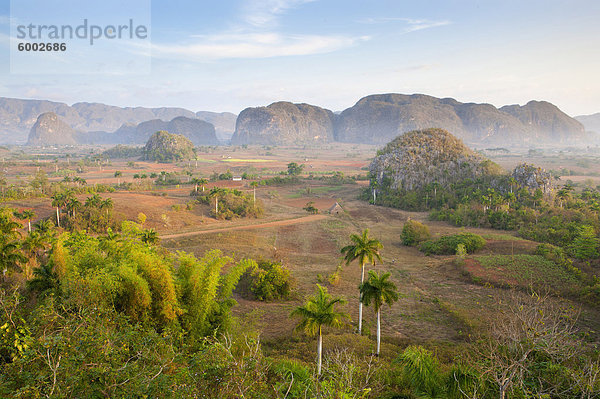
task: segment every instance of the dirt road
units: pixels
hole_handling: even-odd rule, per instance
[[[233,226],[229,227],[194,231],[182,233],[170,234],[161,236],[161,239],[169,239],[190,236],[205,234],[218,233],[236,230],[242,230],[262,228],[277,227],[309,222],[325,219],[328,215],[309,215],[309,216],[263,223],[249,225]]]

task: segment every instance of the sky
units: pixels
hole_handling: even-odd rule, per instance
[[[210,0],[136,0],[148,3],[151,39],[148,47],[123,46],[117,51],[101,44],[86,56],[87,61],[104,61],[115,66],[128,54],[148,56],[149,68],[133,67],[123,70],[88,73],[70,73],[69,65],[57,73],[36,73],[34,62],[25,73],[11,72],[9,52],[16,44],[9,27],[18,22],[8,0],[0,0],[0,96],[7,97],[44,99],[66,102],[100,102],[117,106],[182,107],[192,110],[225,111],[237,113],[246,107],[266,105],[276,101],[306,102],[336,111],[350,107],[366,95],[380,93],[421,93],[439,97],[451,97],[463,102],[491,103],[496,106],[526,103],[531,100],[548,100],[572,116],[600,112],[600,1],[596,0],[497,0],[420,0]],[[75,0],[42,0],[39,5],[54,3],[55,10],[67,15]],[[124,19],[133,11],[115,6],[106,13],[109,18]],[[34,18],[37,7],[29,7]]]

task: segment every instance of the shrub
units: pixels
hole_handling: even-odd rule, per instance
[[[291,288],[290,271],[279,262],[267,260],[259,260],[256,266],[246,271],[242,277],[239,285],[237,291],[244,296],[253,298],[260,301],[269,301],[288,298],[291,292]]]
[[[401,236],[402,241],[404,245],[409,246],[415,246],[421,243],[430,239],[431,237],[429,230],[427,226],[417,221],[412,220],[408,220],[404,225]]]
[[[439,255],[449,255],[457,253],[458,245],[462,244],[467,253],[472,253],[483,247],[486,243],[485,239],[479,235],[472,233],[461,233],[453,235],[443,236],[436,240],[432,240],[424,242],[419,249],[423,252],[428,255],[434,254]]]

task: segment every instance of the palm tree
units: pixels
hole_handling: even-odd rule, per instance
[[[18,243],[17,241],[7,242],[0,242],[0,268],[2,271],[3,277],[6,276],[7,271],[11,269],[19,269],[19,263],[23,263],[27,262],[27,258],[20,252]]]
[[[259,184],[258,182],[254,181],[250,183],[250,186],[253,187],[253,204],[257,203],[256,202],[256,188]]]
[[[113,201],[111,198],[107,198],[100,202],[99,207],[101,209],[106,209],[106,213],[107,217],[109,216],[109,212],[113,207]]]
[[[158,233],[153,229],[151,228],[152,229],[147,229],[142,231],[140,234],[141,241],[149,245],[154,245],[158,243],[159,241]]]
[[[383,246],[379,240],[368,237],[369,229],[365,229],[361,235],[353,234],[350,236],[351,244],[342,248],[340,253],[344,254],[344,259],[347,265],[357,259],[362,269],[361,274],[361,285],[364,281],[365,264],[368,263],[375,265],[376,261],[382,262],[379,250],[383,248]],[[358,333],[361,334],[362,330],[362,302],[359,302],[359,320]]]
[[[202,187],[202,191],[205,192],[205,187],[208,183],[209,182],[208,179],[204,178],[201,178],[199,181],[200,186]]]
[[[391,307],[392,304],[398,300],[397,288],[393,282],[389,281],[390,273],[388,272],[379,276],[376,271],[370,270],[368,274],[368,278],[366,282],[362,283],[359,287],[361,298],[361,303],[368,307],[372,302],[377,316],[377,357],[380,353],[380,339],[381,335],[380,324],[380,320],[381,308],[384,303]]]
[[[25,210],[21,213],[24,219],[25,218],[27,220],[28,224],[28,233],[31,233],[31,221],[35,216],[35,214],[33,210]]]
[[[122,176],[122,172],[120,171],[115,171],[114,176],[116,179],[117,177],[118,185],[120,185],[120,177]]]
[[[338,328],[343,325],[343,320],[349,316],[342,312],[336,312],[335,305],[346,303],[342,298],[333,298],[328,292],[326,288],[317,284],[317,290],[315,295],[307,300],[303,306],[298,307],[292,311],[291,316],[302,318],[296,327],[297,332],[301,330],[311,336],[318,334],[318,349],[317,347],[318,358],[317,375],[321,375],[322,357],[322,329],[324,326]]]
[[[226,191],[225,189],[217,187],[213,187],[209,195],[210,196],[215,198],[215,217],[219,218],[218,217],[218,202],[219,196],[223,195]]]
[[[67,197],[65,193],[61,192],[57,192],[51,197],[52,199],[52,206],[56,208],[56,212],[57,226],[60,227],[60,208],[61,208],[65,205]]]
[[[73,197],[68,199],[65,205],[68,214],[69,213],[69,211],[74,218],[76,214],[76,210],[80,207],[81,203],[80,202],[76,197]]]

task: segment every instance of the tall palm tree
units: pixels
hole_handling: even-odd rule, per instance
[[[205,187],[208,183],[209,182],[208,179],[204,178],[201,178],[199,181],[200,186],[202,187],[202,191],[205,192]]]
[[[253,204],[257,203],[256,202],[256,188],[259,184],[258,182],[254,181],[250,183],[250,186],[253,187]]]
[[[122,176],[122,172],[120,171],[115,171],[114,176],[116,178],[117,178],[118,184],[120,187],[120,177]]]
[[[25,210],[20,214],[27,220],[28,224],[28,233],[31,233],[31,221],[35,216],[35,214],[33,210]]]
[[[303,331],[307,334],[313,336],[318,334],[318,346],[317,350],[318,358],[317,374],[321,375],[322,357],[322,331],[323,327],[331,327],[338,328],[342,326],[344,319],[348,318],[348,315],[342,312],[337,312],[335,309],[336,304],[342,304],[346,302],[340,298],[333,298],[328,292],[326,288],[317,284],[317,290],[315,295],[307,300],[305,304],[293,310],[291,314],[292,317],[300,317],[300,320],[296,327],[296,331]]]
[[[80,207],[81,203],[80,202],[76,197],[72,197],[67,200],[65,206],[67,210],[67,214],[69,211],[74,218],[76,214],[76,210]]]
[[[8,270],[12,270],[19,269],[19,263],[25,263],[27,259],[20,251],[18,242],[16,241],[7,242],[3,241],[0,241],[0,269],[4,278]]]
[[[57,192],[51,197],[52,201],[52,206],[56,208],[56,212],[57,226],[60,227],[60,208],[61,208],[65,205],[67,197],[65,193],[63,192]]]
[[[381,307],[385,304],[391,307],[392,304],[398,300],[397,286],[389,280],[390,274],[389,272],[383,273],[380,277],[375,270],[370,270],[368,274],[368,278],[366,282],[362,283],[359,287],[361,298],[361,302],[368,306],[372,303],[377,317],[377,357],[380,353],[380,345],[381,331],[380,326]]]
[[[346,246],[341,249],[341,253],[344,254],[344,259],[347,265],[357,259],[362,269],[361,274],[361,285],[364,281],[365,264],[368,263],[375,265],[376,261],[382,262],[379,250],[383,248],[383,246],[379,240],[368,237],[369,229],[365,229],[361,235],[353,234],[350,237],[352,244]],[[361,334],[362,330],[362,302],[359,302],[359,320],[358,333]]]
[[[113,207],[114,204],[112,199],[111,198],[107,198],[100,202],[99,207],[101,209],[106,209],[106,214],[107,218],[109,216],[109,212]]]

